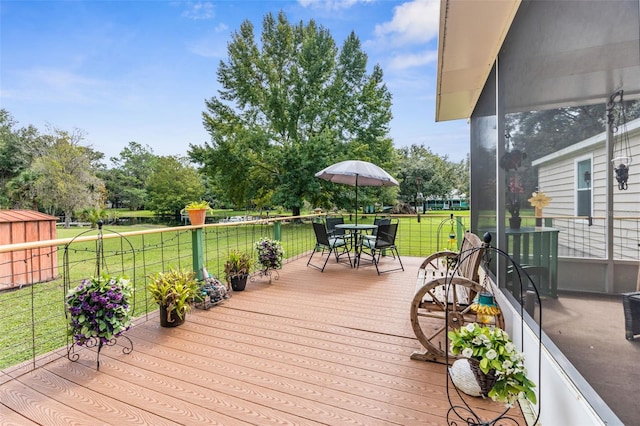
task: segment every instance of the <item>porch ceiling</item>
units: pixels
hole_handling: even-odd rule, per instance
[[[470,117],[510,26],[521,0],[488,1],[441,0],[438,57],[436,115],[436,122]]]
[[[436,121],[467,118],[472,115],[496,58],[500,55],[500,92],[501,102],[506,112],[527,111],[606,102],[613,92],[623,88],[626,100],[640,98],[640,2],[636,0],[604,1],[555,1],[508,0],[502,1],[480,0],[475,1],[441,0],[438,75],[436,114]]]

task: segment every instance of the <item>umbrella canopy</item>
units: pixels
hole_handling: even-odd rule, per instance
[[[345,184],[355,186],[356,214],[356,226],[357,224],[358,195],[357,186],[399,186],[398,182],[386,171],[373,163],[357,160],[347,160],[332,165],[315,174],[316,177],[332,182]]]

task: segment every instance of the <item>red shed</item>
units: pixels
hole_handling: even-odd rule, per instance
[[[26,248],[16,251],[0,253],[0,290],[56,279],[58,275],[57,252],[57,246],[40,248]],[[0,210],[0,246],[14,244],[34,242],[45,240],[52,240],[57,238],[56,225],[57,217],[30,210]]]

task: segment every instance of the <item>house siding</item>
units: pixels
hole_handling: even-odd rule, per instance
[[[532,165],[538,167],[538,177],[539,189],[552,198],[550,204],[544,208],[544,216],[552,218],[554,227],[559,229],[559,253],[564,256],[572,256],[594,258],[606,258],[606,174],[614,172],[606,160],[606,133],[602,133],[549,156],[533,161]],[[640,166],[632,161],[629,170],[628,190],[617,190],[617,181],[612,177],[614,188],[614,258],[622,260],[638,260],[640,237],[639,221],[640,213]],[[576,196],[576,161],[585,158],[592,158],[592,208],[593,216],[590,224],[588,218],[575,216]],[[640,118],[627,124],[631,157],[640,160]]]

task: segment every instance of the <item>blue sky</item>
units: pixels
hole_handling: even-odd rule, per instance
[[[256,34],[260,34],[264,14],[284,10],[290,22],[314,20],[329,30],[339,47],[352,30],[359,37],[368,56],[370,69],[376,62],[381,65],[387,86],[393,96],[393,116],[390,134],[396,147],[422,144],[453,161],[462,161],[468,151],[468,127],[465,120],[435,123],[435,98],[439,1],[429,0],[397,1],[388,0],[208,1],[27,1],[3,0],[0,5],[0,107],[8,110],[20,127],[32,124],[44,133],[50,127],[71,131],[78,128],[85,133],[84,144],[104,153],[107,159],[118,154],[131,141],[150,146],[156,155],[186,155],[189,143],[200,145],[209,140],[201,119],[205,100],[217,94],[216,72],[219,61],[227,59],[226,44],[245,19],[253,22]]]

